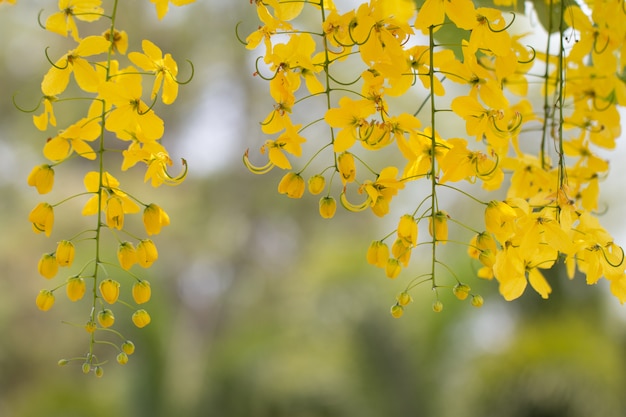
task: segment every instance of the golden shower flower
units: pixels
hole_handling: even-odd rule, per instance
[[[58,161],[63,160],[70,156],[73,152],[87,159],[92,160],[96,159],[96,154],[90,145],[87,143],[96,139],[101,136],[101,128],[99,123],[93,119],[82,118],[77,122],[73,124],[66,129],[60,131],[57,135],[46,142],[43,149],[44,156],[51,161]]]
[[[48,124],[56,127],[56,118],[53,109],[52,102],[56,101],[56,97],[52,96],[44,96],[43,98],[44,110],[42,114],[38,115],[33,115],[33,123],[40,131],[44,131],[48,128]]]
[[[59,0],[58,5],[60,11],[49,16],[45,24],[45,28],[50,31],[64,36],[71,35],[76,42],[80,41],[78,30],[74,18],[87,22],[92,22],[97,20],[103,16],[104,11],[100,6],[102,0]]]
[[[293,172],[288,172],[290,173],[285,174],[279,183],[278,188],[278,192],[281,194],[286,194],[290,198],[300,198],[303,196],[305,188],[305,182],[301,175]]]
[[[143,221],[145,229],[148,235],[152,235],[160,233],[162,227],[170,224],[170,219],[168,215],[161,207],[156,204],[152,203],[147,206],[144,210],[143,215]]]
[[[54,170],[51,166],[47,164],[42,164],[34,167],[28,177],[27,180],[28,185],[36,188],[39,194],[45,194],[51,191],[53,187],[54,183]]]
[[[51,233],[54,222],[54,213],[53,208],[49,203],[42,202],[37,205],[29,214],[29,220],[32,224],[33,231],[36,233],[41,233],[43,232],[49,237]]]
[[[125,270],[129,270],[134,264],[138,262],[137,252],[134,246],[131,242],[125,241],[127,242],[123,242],[118,246],[117,255],[120,266]]]
[[[118,196],[114,195],[107,199],[106,206],[106,223],[108,227],[113,229],[122,230],[124,225],[124,217],[123,202]]]
[[[175,6],[181,6],[190,4],[196,1],[194,0],[149,0],[155,5],[158,19],[160,20],[167,14],[169,7],[170,2]]]
[[[164,104],[170,104],[174,102],[178,94],[178,83],[176,79],[178,71],[177,64],[169,53],[163,55],[161,49],[149,40],[142,40],[142,48],[144,53],[132,52],[128,54],[129,60],[145,71],[151,72],[155,77],[152,90],[151,97],[154,100],[159,90],[164,89],[161,98]]]

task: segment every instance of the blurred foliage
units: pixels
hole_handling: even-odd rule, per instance
[[[249,27],[256,17],[248,2],[204,1],[176,11],[159,25],[148,2],[134,2],[123,26],[133,26],[181,57],[193,58],[197,71],[192,88],[181,90],[180,105],[165,114],[168,146],[196,150],[185,135],[210,91],[215,91],[230,76],[228,95],[220,95],[212,112],[236,112],[236,134],[227,138],[231,143],[209,149],[229,155],[228,146],[237,150],[217,170],[193,164],[193,155],[188,155],[192,177],[161,202],[174,222],[158,239],[161,257],[147,277],[153,282],[152,324],[141,331],[130,330],[138,350],[126,366],[108,365],[104,379],[85,377],[71,365],[60,369],[55,360],[84,345],[85,334],[61,322],[65,310],[75,307],[64,301],[43,317],[33,303],[40,284],[35,262],[47,242],[30,232],[26,215],[38,197],[24,184],[27,173],[40,157],[35,151],[43,139],[31,126],[31,118],[12,107],[12,94],[21,105],[37,95],[39,75],[47,64],[42,50],[53,41],[36,25],[37,8],[25,0],[10,8],[0,7],[0,30],[6,42],[0,56],[0,132],[0,356],[0,416],[21,417],[148,417],[191,416],[318,417],[411,415],[416,416],[536,417],[619,416],[626,414],[623,392],[626,366],[623,313],[611,309],[618,301],[603,298],[607,288],[586,288],[580,277],[571,285],[557,285],[563,278],[548,277],[555,290],[548,303],[530,291],[512,304],[501,301],[490,282],[478,283],[487,303],[479,311],[444,294],[445,311],[434,315],[429,294],[420,292],[413,308],[399,321],[387,314],[396,293],[364,259],[363,235],[379,236],[369,225],[373,215],[341,216],[327,222],[317,217],[314,205],[281,198],[274,193],[279,174],[264,178],[252,177],[240,164],[241,152],[255,141],[256,124],[266,112],[252,70],[250,53],[235,43],[234,26],[239,19]],[[208,144],[217,133],[212,126],[196,122],[193,127]],[[450,262],[461,272],[464,257],[448,248]],[[201,113],[199,120],[211,119],[216,115]],[[31,2],[49,8],[48,1]],[[465,274],[474,274],[468,262]]]

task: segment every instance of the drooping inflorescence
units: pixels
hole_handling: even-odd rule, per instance
[[[408,193],[415,206],[400,217],[397,228],[368,246],[367,262],[384,270],[387,277],[396,279],[409,265],[413,249],[427,245],[432,253],[429,270],[412,276],[390,310],[393,317],[400,317],[411,300],[410,291],[419,284],[429,283],[436,294],[432,310],[441,311],[440,288],[451,288],[455,297],[480,308],[484,301],[441,259],[438,248],[449,241],[448,227],[458,227],[474,235],[469,242],[453,242],[466,245],[469,256],[477,262],[479,278],[495,279],[505,300],[520,298],[528,284],[545,299],[553,291],[541,271],[563,261],[571,279],[577,270],[593,285],[603,276],[610,281],[611,291],[622,303],[626,301],[625,253],[597,219],[600,180],[608,174],[609,162],[598,156],[598,150],[612,150],[621,131],[617,107],[626,104],[624,41],[626,10],[620,0],[587,1],[587,13],[575,2],[547,0],[545,14],[539,19],[548,35],[538,44],[528,46],[524,33],[514,32],[514,2],[498,2],[492,7],[480,7],[470,0],[425,0],[417,6],[413,0],[370,0],[353,9],[339,1],[252,0],[261,25],[243,41],[248,49],[262,48],[254,75],[267,80],[274,105],[260,126],[268,138],[260,148],[268,163],[254,164],[249,151],[244,154],[244,164],[254,173],[263,174],[275,167],[288,171],[278,185],[278,192],[292,198],[303,197],[307,183],[311,195],[321,194],[320,213],[325,219],[334,216],[336,197],[349,212],[371,209],[377,217],[388,215],[398,193]],[[464,225],[457,207],[446,207],[439,194],[450,189],[484,209],[484,217],[474,225]],[[484,192],[502,196],[485,201],[468,191],[462,183],[479,183]],[[450,133],[449,125],[465,126],[461,131]],[[314,149],[311,155],[304,154],[303,145]],[[424,183],[418,193],[411,183]],[[429,234],[418,233],[421,223]],[[306,162],[293,167],[302,156]]]
[[[51,51],[45,50],[51,64],[41,83],[43,111],[33,116],[34,125],[42,132],[50,132],[42,150],[47,162],[34,167],[26,181],[42,195],[70,184],[55,184],[55,172],[81,160],[84,172],[80,180],[85,190],[53,202],[41,202],[32,210],[28,218],[35,233],[55,237],[55,213],[64,212],[72,199],[85,199],[79,215],[86,216],[91,226],[70,236],[59,237],[58,243],[40,258],[38,272],[51,283],[36,296],[36,306],[43,311],[51,309],[62,291],[70,301],[86,303],[84,315],[66,322],[86,330],[89,341],[86,351],[73,358],[59,361],[62,366],[74,360],[82,363],[82,371],[101,376],[112,349],[118,363],[125,364],[136,346],[115,328],[116,320],[126,318],[138,328],[146,327],[152,319],[143,305],[151,299],[151,284],[133,267],[149,268],[158,258],[157,247],[151,238],[171,222],[168,214],[157,204],[143,201],[109,170],[116,165],[124,172],[137,164],[145,167],[144,181],[155,187],[178,184],[186,178],[187,166],[183,158],[181,174],[174,175],[169,172],[173,162],[161,140],[165,131],[164,122],[152,108],[158,100],[168,105],[175,101],[180,83],[177,63],[169,53],[164,54],[158,46],[146,38],[142,42],[142,51],[128,52],[128,34],[117,25],[116,17],[125,5],[116,0],[107,3],[108,10],[103,9],[101,0],[59,0],[59,10],[48,15],[42,25],[47,31],[68,37],[69,51],[52,60]],[[77,102],[86,103],[77,121],[58,127],[55,112],[65,112],[62,106]],[[102,26],[103,20],[107,28],[104,32],[85,34],[85,23]],[[156,6],[159,19],[168,11],[168,1],[151,0]],[[74,82],[81,95],[72,95],[66,91]],[[135,214],[141,215],[135,225],[126,218]],[[149,81],[153,86],[148,94],[142,89]],[[180,6],[194,1],[173,1]],[[114,247],[108,247],[112,239]]]

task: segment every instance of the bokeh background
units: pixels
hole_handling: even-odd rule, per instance
[[[333,220],[322,220],[317,213],[317,197],[294,202],[275,192],[281,172],[255,177],[244,168],[240,158],[247,147],[255,151],[263,143],[258,124],[272,108],[265,82],[251,75],[258,52],[246,50],[235,38],[236,23],[244,35],[257,28],[255,7],[247,1],[201,0],[190,6],[173,9],[163,21],[157,21],[152,3],[145,1],[123,2],[117,26],[128,31],[132,50],[139,50],[143,35],[178,59],[182,79],[190,72],[183,59],[193,60],[196,72],[191,85],[181,87],[178,101],[170,107],[158,105],[157,112],[166,122],[165,144],[174,158],[186,157],[190,166],[189,178],[179,187],[154,189],[143,184],[141,167],[118,177],[144,201],[155,201],[169,213],[173,223],[155,238],[161,257],[152,268],[137,273],[152,282],[153,298],[147,307],[154,321],[143,330],[136,330],[122,311],[116,313],[119,329],[138,346],[128,365],[106,364],[104,379],[82,374],[78,363],[59,368],[57,359],[83,355],[88,343],[86,332],[62,321],[82,322],[88,313],[87,302],[70,303],[60,293],[51,312],[39,312],[33,302],[38,291],[51,285],[36,273],[39,256],[90,222],[75,216],[83,201],[72,201],[59,208],[53,234],[49,239],[31,232],[27,213],[42,199],[25,181],[32,167],[43,162],[41,147],[47,137],[32,126],[31,115],[16,110],[13,99],[23,108],[34,108],[40,95],[39,83],[48,66],[43,50],[55,57],[68,49],[66,40],[41,29],[36,21],[40,9],[44,18],[57,7],[54,1],[19,0],[17,6],[0,5],[0,300],[0,417],[120,417],[221,416],[225,417],[404,416],[615,417],[626,415],[626,308],[610,295],[605,281],[589,288],[579,276],[570,283],[558,268],[548,272],[554,292],[547,302],[531,291],[510,304],[500,299],[495,283],[473,279],[476,266],[466,259],[463,248],[445,247],[445,261],[487,301],[480,310],[443,292],[444,312],[435,315],[431,309],[433,295],[425,286],[412,294],[415,300],[398,321],[388,314],[396,294],[406,286],[407,278],[389,281],[382,272],[366,264],[364,255],[370,241],[384,236],[392,227],[368,212],[350,216],[341,209]],[[608,209],[600,219],[622,245],[626,243],[624,225],[624,142],[612,156],[613,175],[603,184],[602,202]],[[55,200],[82,190],[82,178],[87,166],[78,162],[58,168],[55,191],[44,199]],[[481,218],[480,209],[452,196],[447,201],[447,211],[461,219]],[[67,103],[65,116],[58,106],[59,128],[81,115],[80,103]],[[413,205],[420,198],[418,189],[398,201]],[[392,224],[404,210],[400,204],[389,220]],[[419,269],[419,254],[415,254],[411,269]]]

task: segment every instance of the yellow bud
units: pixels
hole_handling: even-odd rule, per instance
[[[104,328],[106,328],[110,327],[114,324],[115,320],[115,318],[113,312],[109,309],[104,309],[98,313],[98,321],[100,325]]]
[[[51,254],[44,254],[40,259],[38,263],[38,272],[44,277],[48,279],[52,278],[57,275],[58,269],[58,264],[55,255]]]
[[[329,196],[320,199],[319,204],[319,210],[321,217],[326,218],[324,219],[329,219],[333,217],[336,211],[337,206],[336,201],[333,197]]]
[[[53,295],[52,291],[48,290],[41,290],[36,298],[36,304],[39,309],[43,311],[47,311],[54,305],[55,299],[54,295]]]
[[[94,369],[94,373],[96,377],[101,378],[103,376],[104,372],[103,368],[100,366],[96,366]]]
[[[135,311],[132,316],[132,320],[136,327],[141,328],[142,328],[148,325],[151,321],[151,320],[150,316],[146,310],[142,309]]]
[[[32,224],[33,231],[36,233],[40,233],[44,232],[46,236],[50,236],[53,227],[54,219],[54,213],[53,208],[50,204],[41,202],[29,213],[29,220]]]
[[[460,283],[457,283],[453,288],[453,293],[456,297],[457,299],[461,300],[465,300],[468,296],[471,289],[468,285]]]
[[[56,259],[59,266],[64,267],[69,267],[72,265],[75,255],[75,249],[74,244],[70,241],[66,240],[62,240],[57,244],[56,255]]]
[[[64,366],[68,364],[69,362],[69,360],[67,359],[61,359],[57,362],[58,366]]]
[[[89,333],[94,333],[97,328],[97,326],[95,322],[91,320],[85,324],[85,330]]]
[[[124,217],[123,204],[121,198],[115,195],[108,198],[106,208],[106,223],[108,227],[120,230],[123,229],[124,223]]]
[[[137,252],[134,246],[131,242],[126,241],[121,243],[118,247],[117,253],[118,261],[121,267],[125,270],[129,270],[134,264],[138,262]]]
[[[397,230],[398,238],[401,239],[405,242],[405,246],[412,247],[417,243],[418,231],[418,226],[416,221],[411,214],[404,214],[400,219]]]
[[[86,291],[86,285],[84,279],[80,277],[72,277],[68,279],[66,286],[66,292],[67,296],[70,300],[74,302],[82,299]]]
[[[132,288],[132,295],[134,300],[137,304],[141,304],[145,303],[149,301],[151,296],[151,291],[150,284],[147,280],[143,280],[135,283]]]
[[[87,362],[84,362],[82,366],[82,370],[84,374],[88,374],[91,370],[91,364]]]
[[[124,352],[120,352],[117,356],[116,358],[117,362],[121,365],[123,365],[127,364],[128,360],[129,360],[128,355]]]
[[[117,300],[119,296],[119,291],[120,285],[117,281],[110,279],[106,279],[101,282],[99,286],[100,293],[102,297],[106,302],[110,304],[114,304]]]
[[[400,304],[396,304],[392,306],[390,311],[391,315],[395,318],[400,318],[403,314],[404,310],[403,306],[399,305]]]
[[[285,174],[279,183],[278,188],[278,192],[281,194],[286,194],[290,198],[300,198],[304,195],[305,184],[304,180],[301,175],[293,172],[289,172]]]
[[[158,258],[158,252],[156,247],[152,240],[148,239],[144,239],[139,242],[136,250],[137,254],[137,258],[138,262],[141,267],[146,268],[150,267]]]
[[[356,172],[354,156],[348,152],[342,152],[337,158],[337,162],[338,168],[341,178],[343,184],[349,183],[355,181],[356,177]]]
[[[483,297],[479,295],[473,295],[471,301],[472,306],[477,307],[477,308],[482,307],[482,306],[484,303]]]
[[[33,168],[27,179],[28,186],[35,186],[39,194],[45,194],[51,191],[53,187],[54,181],[54,171],[50,165],[44,164],[45,165],[40,165]]]
[[[155,204],[150,204],[144,209],[143,216],[143,221],[145,229],[148,235],[152,235],[160,233],[162,227],[170,224],[170,219],[167,213],[159,206]]]
[[[397,295],[396,299],[399,305],[404,306],[408,305],[409,303],[413,301],[412,297],[405,291],[404,291]]]
[[[484,266],[489,267],[493,267],[495,263],[496,257],[496,253],[489,249],[486,249],[481,251],[478,258],[479,260]]]
[[[434,216],[429,216],[429,232],[431,236],[435,238],[436,242],[440,243],[445,244],[448,238],[448,226],[447,221],[449,217],[446,211],[437,211]],[[434,227],[432,226],[434,221]]]
[[[389,248],[384,242],[380,241],[373,241],[370,245],[367,252],[367,262],[380,268],[385,268],[387,264],[389,257]]]
[[[443,309],[443,304],[440,300],[436,300],[433,304],[432,307],[433,311],[439,313],[437,312],[441,312]]]
[[[319,194],[324,190],[325,186],[325,177],[319,174],[317,174],[309,178],[308,183],[308,188],[309,192],[313,195],[317,195]]]
[[[397,258],[400,263],[404,266],[407,267],[409,263],[411,254],[411,247],[407,245],[406,240],[397,238],[392,246],[392,255]]]
[[[124,342],[121,347],[124,353],[128,354],[126,355],[131,355],[133,354],[135,350],[135,346],[133,342],[129,340],[128,340]]]
[[[394,258],[389,258],[386,265],[385,270],[387,277],[391,279],[395,279],[400,273],[402,268],[398,260]]]

